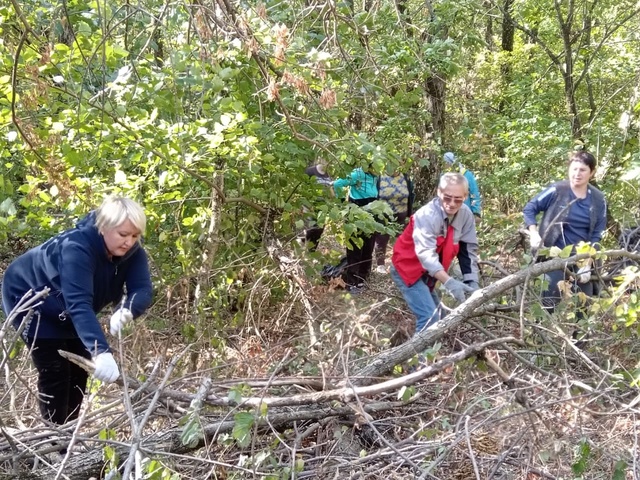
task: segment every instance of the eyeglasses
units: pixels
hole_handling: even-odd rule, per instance
[[[457,205],[461,205],[464,201],[465,197],[456,197],[446,194],[442,194],[442,200],[444,203]]]

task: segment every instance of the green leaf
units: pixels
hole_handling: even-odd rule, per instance
[[[399,391],[397,397],[398,399],[406,402],[407,401],[415,395],[416,391],[414,386],[403,386]]]
[[[188,416],[185,424],[182,430],[180,437],[182,444],[191,448],[196,448],[199,443],[204,437],[204,433],[197,412],[191,412]]]
[[[242,401],[243,396],[242,395],[241,387],[235,387],[231,389],[230,388],[228,395],[228,400],[234,404],[240,404]],[[227,279],[227,281],[230,285],[233,281],[233,279]]]
[[[554,246],[549,249],[549,251],[548,256],[552,258],[556,258],[560,256],[562,254],[562,250],[558,247]]]
[[[435,358],[442,346],[442,342],[436,342],[435,344],[424,351],[424,355],[430,360],[436,359]]]
[[[576,462],[572,464],[572,471],[577,475],[582,475],[586,471],[587,467],[587,462],[590,455],[591,449],[589,443],[586,439],[581,441],[578,447],[578,458]]]
[[[567,258],[571,256],[573,251],[573,245],[566,245],[559,254],[558,256],[561,258]],[[553,246],[552,249],[553,251]]]
[[[627,464],[628,463],[623,460],[618,460],[615,464],[613,475],[611,480],[624,480],[627,478],[626,474],[628,466]]]
[[[595,254],[596,252],[595,248],[590,244],[586,242],[585,242],[580,241],[576,247],[576,253],[579,254]]]
[[[397,398],[400,400],[406,401],[406,398],[405,398],[407,390],[407,386],[402,386],[398,393]]]
[[[10,216],[14,215],[18,212],[17,211],[12,199],[11,198],[7,198],[1,203],[0,204],[0,213],[3,213]]]
[[[254,424],[254,415],[247,412],[240,412],[234,415],[234,426],[232,432],[233,437],[241,447],[245,447],[249,445],[251,440],[251,430]]]

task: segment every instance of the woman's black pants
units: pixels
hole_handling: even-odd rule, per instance
[[[362,246],[353,245],[352,248],[348,248],[346,253],[348,266],[346,270],[345,281],[346,285],[355,286],[364,283],[368,278],[370,274],[372,266],[372,257],[374,248],[375,240],[374,234],[366,234],[361,232],[355,237],[362,240]]]
[[[60,425],[77,418],[85,394],[88,376],[86,371],[59,355],[58,350],[64,350],[91,360],[91,356],[80,339],[37,339],[28,339],[28,344],[31,349],[31,356],[38,373],[39,406],[42,417],[48,421]]]

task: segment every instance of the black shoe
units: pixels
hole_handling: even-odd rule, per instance
[[[346,287],[346,291],[351,294],[359,294],[363,292],[366,288],[365,284],[363,283],[359,283],[356,285],[349,285]]]
[[[576,348],[580,349],[581,350],[585,350],[588,346],[589,337],[589,333],[583,334],[578,330],[574,330],[572,334],[572,339]]]

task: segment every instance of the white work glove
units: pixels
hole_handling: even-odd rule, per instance
[[[133,316],[130,310],[126,308],[120,308],[111,316],[110,321],[110,333],[115,336],[119,333],[125,324],[133,319]]]
[[[466,285],[462,282],[453,278],[450,278],[444,283],[444,287],[451,296],[459,302],[461,303],[465,301],[466,297],[465,293],[472,293],[474,290],[470,286]]]
[[[583,284],[589,282],[591,278],[591,266],[592,265],[588,264],[579,269],[577,273],[577,282]]]
[[[537,249],[541,246],[542,241],[541,237],[537,230],[529,230],[530,245],[532,249]]]
[[[106,383],[111,383],[117,380],[120,374],[118,367],[111,353],[107,352],[104,352],[93,358],[95,366],[94,377],[99,380]]]

